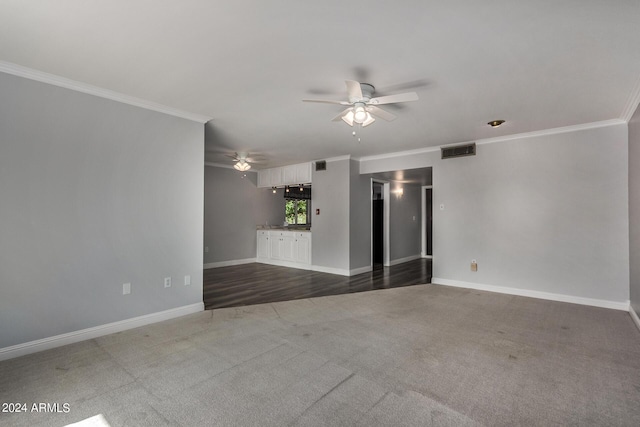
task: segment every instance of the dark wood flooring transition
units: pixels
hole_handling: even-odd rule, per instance
[[[210,269],[204,270],[203,288],[205,309],[240,306],[323,296],[334,295],[430,283],[432,274],[432,259],[419,259],[405,263],[350,277],[256,263]]]

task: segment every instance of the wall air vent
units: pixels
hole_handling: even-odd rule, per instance
[[[469,156],[476,155],[476,143],[467,144],[457,146],[441,147],[441,153],[442,159],[458,157],[465,156]]]
[[[315,170],[318,171],[322,171],[326,170],[326,161],[322,160],[324,161],[316,161],[315,164]]]

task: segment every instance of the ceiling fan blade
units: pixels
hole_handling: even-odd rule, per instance
[[[419,99],[417,94],[414,92],[409,92],[407,93],[379,97],[377,98],[373,98],[369,100],[368,104],[379,105],[386,104],[403,102],[416,101]]]
[[[375,106],[368,106],[367,109],[369,113],[377,117],[388,121],[392,121],[396,119],[398,117],[382,109]]]
[[[362,100],[363,96],[361,86],[359,82],[350,80],[345,81],[347,88],[348,98],[351,103]]]
[[[345,101],[324,100],[310,99],[304,99],[303,102],[325,103],[333,104],[346,105],[350,105],[350,103]]]
[[[346,109],[332,119],[332,121],[337,121],[341,120],[343,116],[345,116],[348,112],[352,110],[352,108],[348,108]]]

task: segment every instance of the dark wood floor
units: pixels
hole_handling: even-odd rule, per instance
[[[430,283],[432,272],[432,259],[419,259],[391,267],[387,267],[350,277],[256,263],[210,269],[204,270],[204,302],[207,309],[239,306],[341,294]]]

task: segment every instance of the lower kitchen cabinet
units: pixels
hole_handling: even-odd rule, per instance
[[[307,231],[257,230],[257,261],[264,263],[299,268],[310,268],[311,264],[311,232]]]

